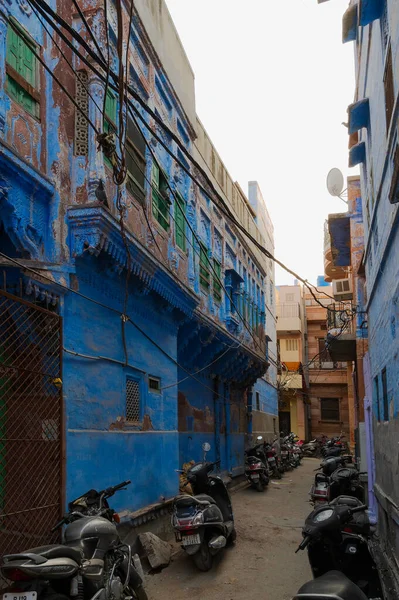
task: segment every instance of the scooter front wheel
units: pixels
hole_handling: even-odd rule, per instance
[[[205,572],[210,570],[212,566],[213,562],[213,557],[211,553],[208,545],[205,539],[201,544],[200,548],[197,553],[193,554],[193,559],[194,563],[199,570]]]
[[[260,481],[259,480],[256,486],[256,490],[259,492],[263,492],[265,488],[264,484]]]

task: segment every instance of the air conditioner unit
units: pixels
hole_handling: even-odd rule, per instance
[[[353,299],[352,280],[348,279],[337,280],[333,281],[333,291],[334,299],[338,301],[351,300]]]

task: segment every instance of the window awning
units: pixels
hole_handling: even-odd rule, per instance
[[[351,148],[349,152],[349,167],[353,167],[359,164],[364,162],[366,154],[365,143],[366,142],[360,142]]]
[[[342,39],[343,43],[356,40],[357,35],[358,19],[358,5],[356,4],[349,7],[346,11],[343,16],[342,33]]]
[[[350,135],[354,133],[362,128],[367,128],[369,124],[370,116],[369,100],[370,99],[366,98],[352,104],[348,108],[349,127],[348,129]]]
[[[362,26],[366,26],[375,20],[380,18],[383,11],[384,5],[387,0],[361,0],[360,5],[359,24]]]

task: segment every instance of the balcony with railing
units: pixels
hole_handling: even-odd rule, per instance
[[[336,264],[337,262],[335,259],[331,241],[331,237],[329,227],[329,221],[326,220],[324,224],[324,263],[325,281],[330,282],[333,280],[346,278],[346,273],[345,268]],[[329,218],[335,216],[331,214]]]
[[[302,332],[302,323],[299,303],[281,303],[277,305],[277,332]]]
[[[352,361],[356,359],[356,311],[352,306],[350,302],[346,303],[332,303],[327,309],[327,329],[328,331],[326,345],[329,353],[333,361]]]

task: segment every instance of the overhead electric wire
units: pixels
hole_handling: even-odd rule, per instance
[[[58,82],[70,99],[74,104],[82,113],[85,117],[86,118],[88,117],[87,116],[80,108],[73,99],[65,88]],[[247,325],[245,321],[246,320],[242,318],[240,313],[236,307],[235,307],[238,315],[239,315],[243,322],[245,326],[248,330],[250,334],[253,338],[255,342],[256,343],[257,343],[251,331]],[[195,233],[186,217],[186,215],[184,215],[187,223],[189,226],[193,234],[196,238],[198,243],[198,238],[197,238]],[[151,147],[150,146],[147,142],[144,136],[143,137],[149,148],[154,160],[156,160],[156,157],[155,157]],[[207,257],[208,261],[212,270],[213,271],[214,271],[213,266],[208,256]],[[229,298],[229,296],[227,292],[219,278],[219,284],[220,282],[222,286],[225,291],[226,294]],[[97,131],[92,122],[88,119],[88,121],[94,129],[96,131]],[[133,109],[139,117],[141,117],[140,113],[138,113],[134,106]],[[174,192],[172,188],[170,188],[171,191],[175,198],[176,199]],[[187,171],[187,170],[183,164],[180,165]],[[234,307],[234,303],[231,297],[230,299],[233,305]],[[129,107],[132,112],[132,107],[130,103]],[[147,220],[147,224],[149,225],[146,213],[145,215]],[[154,133],[151,128],[150,130],[154,135]],[[278,366],[277,363],[273,363],[277,366]],[[46,69],[52,74],[49,70],[48,68]],[[215,276],[218,277],[216,273],[215,272]],[[53,23],[50,24],[54,27]],[[46,68],[46,65],[42,65]],[[189,176],[191,172],[188,172]],[[265,253],[268,252],[265,249]],[[42,63],[43,64],[43,61],[39,61]],[[271,360],[272,364],[274,361]],[[75,53],[75,49],[73,48],[73,49]],[[74,68],[70,65],[72,69]],[[162,140],[159,141],[162,143]],[[174,155],[172,155],[175,159]],[[317,301],[316,297],[315,300]],[[168,149],[167,146],[166,149]],[[152,229],[151,232],[152,234]],[[159,250],[159,245],[158,248]]]
[[[63,86],[59,80],[51,70],[45,65],[44,61],[40,61],[54,79],[64,90],[67,94],[69,99],[73,102],[74,106],[79,109],[82,114],[97,134],[98,130],[90,120],[84,111],[79,106],[75,100]],[[245,321],[235,306],[233,300],[229,295],[221,280],[219,278],[208,256],[207,257],[209,265],[215,276],[236,310],[253,339],[256,345],[259,344],[251,332]],[[76,76],[79,76],[63,52],[38,15],[34,7],[33,8],[34,12],[44,28],[55,44],[57,48]],[[122,319],[122,337],[124,341],[125,358],[127,361],[127,352],[124,329],[125,321],[126,320]],[[199,244],[199,239],[187,218],[184,212],[183,213],[185,220]],[[159,250],[160,250],[153,233],[146,213],[144,209],[145,215],[149,229]],[[122,237],[125,238],[123,218],[120,214],[120,221],[122,232]],[[130,249],[124,238],[124,243],[129,262]],[[98,109],[101,110],[97,103],[91,95],[89,89],[87,88],[88,93]],[[177,201],[175,194],[168,181],[167,182],[170,190],[176,201]],[[140,169],[140,165],[135,160],[134,156],[130,154],[132,160],[136,162],[136,166]],[[127,299],[128,294],[125,293],[125,308],[124,313],[126,313]],[[153,185],[146,176],[144,171],[142,171],[146,179],[154,190]],[[157,161],[150,147],[149,147],[153,160]],[[189,237],[184,234],[188,242],[190,243]],[[132,116],[137,127],[137,122],[132,114]],[[194,252],[195,250],[194,244],[191,241]],[[129,282],[127,277],[126,288]],[[128,268],[128,273],[130,273],[130,268]],[[172,217],[174,219],[173,215],[169,213]]]
[[[16,259],[7,255],[0,251],[0,256],[13,263],[21,269],[32,273],[40,278],[47,280],[48,282],[72,293],[84,299],[112,312],[120,317],[124,316],[121,311],[94,299],[64,284],[54,280],[50,277],[20,262]],[[190,377],[219,397],[224,399],[224,395],[220,394],[197,378],[192,374],[173,357],[171,356],[134,321],[128,316],[128,321],[149,341],[161,352],[178,367],[184,371]],[[100,355],[98,358],[104,360],[114,360]],[[97,357],[88,356],[86,358],[95,359]],[[72,354],[74,351],[70,351]]]
[[[286,271],[300,281],[306,286],[316,302],[322,306],[324,306],[319,302],[311,288],[315,287],[276,258],[254,238],[234,216],[225,201],[215,188],[211,180],[205,171],[191,155],[180,140],[168,126],[148,106],[131,86],[127,86],[128,93],[133,97],[168,134],[176,143],[184,154],[201,174],[216,197],[221,205],[218,204],[206,188],[191,173],[184,164],[169,148],[146,121],[137,108],[131,103],[129,104],[133,109],[146,128],[150,131],[151,135],[156,139],[173,159],[186,173],[197,186],[236,226],[260,251]],[[42,0],[28,0],[41,6],[46,5],[44,11],[48,11],[58,23],[65,27],[70,34],[82,45],[91,57],[106,70],[106,66],[103,60],[92,51],[83,38],[60,17]],[[87,65],[91,69],[104,81],[105,77],[100,73],[94,69],[92,64],[79,53],[75,47],[71,44],[73,49]],[[117,78],[116,74],[111,71],[111,76],[115,81]],[[118,86],[111,84],[113,89],[119,92]],[[326,296],[331,297],[323,291]]]

